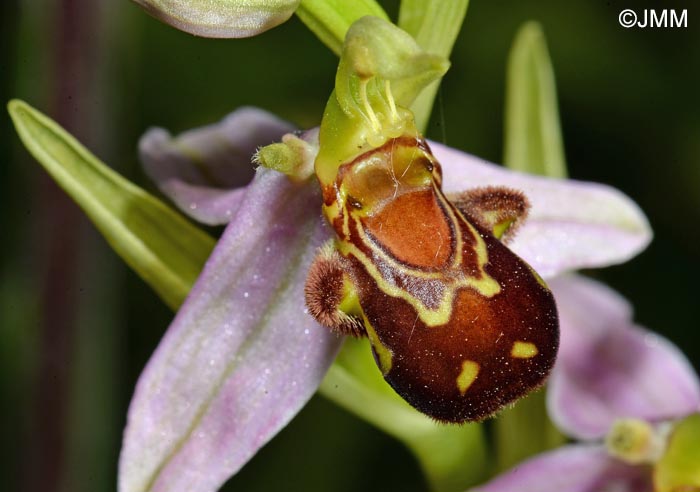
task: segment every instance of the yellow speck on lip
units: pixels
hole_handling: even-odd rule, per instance
[[[479,364],[473,361],[469,360],[465,360],[462,364],[462,370],[457,379],[457,385],[459,389],[461,394],[464,395],[469,387],[470,387],[476,378],[478,374],[479,370]]]
[[[538,354],[538,350],[535,344],[528,342],[517,341],[513,344],[511,352],[511,356],[515,358],[521,358],[525,359],[533,357]]]
[[[526,263],[526,265],[530,271],[533,276],[540,285],[546,289],[549,290],[549,288],[546,283],[543,279],[530,265]]]

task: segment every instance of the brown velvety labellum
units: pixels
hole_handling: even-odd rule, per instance
[[[488,220],[477,220],[480,209],[464,214],[445,198],[440,188],[440,167],[422,139],[401,137],[340,167],[333,192],[326,190],[326,207],[332,195],[338,199],[336,211],[329,218],[339,237],[338,249],[355,292],[377,362],[387,382],[412,406],[439,421],[456,423],[481,420],[543,384],[554,363],[559,343],[558,318],[553,296],[544,283],[530,267],[492,235]],[[511,201],[517,202],[519,198],[508,191]],[[480,193],[500,192],[495,188]]]

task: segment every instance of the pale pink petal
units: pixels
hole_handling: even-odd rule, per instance
[[[648,467],[627,465],[610,457],[602,446],[570,445],[535,457],[516,466],[483,486],[476,488],[471,492],[649,492],[653,490],[651,472]]]
[[[647,246],[652,236],[647,219],[635,203],[616,189],[600,184],[528,175],[503,168],[435,142],[430,142],[431,148],[443,167],[444,179],[444,190],[448,193],[454,193],[481,186],[491,185],[511,187],[525,192],[532,205],[528,219],[508,246],[543,276],[551,277],[563,272],[592,267],[600,267],[623,262],[634,256]]]
[[[243,465],[294,416],[314,393],[336,353],[340,339],[315,323],[305,311],[303,290],[306,274],[316,250],[330,235],[319,212],[320,200],[317,183],[293,184],[284,176],[273,171],[260,169],[189,296],[166,333],[140,378],[129,411],[119,468],[119,491],[206,492],[214,491]]]
[[[253,174],[252,156],[259,147],[278,141],[284,134],[295,130],[292,125],[263,110],[247,107],[242,107],[230,114],[220,122],[185,132],[174,138],[165,130],[158,128],[149,129],[141,138],[139,144],[139,153],[147,173],[163,193],[167,196],[186,214],[203,223],[214,225],[229,223],[239,205],[243,191],[237,188],[247,184]]]
[[[560,319],[561,338],[559,355],[550,379],[547,397],[549,414],[556,424],[569,435],[582,439],[595,439],[605,435],[616,418],[630,417],[656,421],[681,417],[700,410],[700,383],[691,365],[682,352],[668,340],[635,325],[631,319],[632,314],[630,304],[617,293],[604,285],[581,276],[571,275],[549,281],[557,302]]]

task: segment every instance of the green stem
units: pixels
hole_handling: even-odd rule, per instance
[[[498,417],[495,423],[495,440],[497,451],[497,471],[504,471],[528,457],[559,446],[565,442],[565,438],[553,425],[547,416],[545,405],[545,391],[538,391],[520,400],[511,408],[504,410]]]

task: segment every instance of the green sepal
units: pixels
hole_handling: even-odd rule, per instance
[[[127,180],[106,166],[56,123],[23,101],[13,100],[7,106],[20,138],[29,151],[53,178],[86,213],[120,257],[151,286],[169,307],[176,309],[183,302],[215,244],[214,239],[162,202]]]
[[[506,94],[504,164],[509,168],[529,173],[564,178],[567,174],[558,110],[555,78],[544,35],[539,24],[534,22],[528,22],[521,27],[517,34],[509,55]]]
[[[486,479],[487,460],[483,425],[474,423],[458,426],[441,424],[414,409],[407,403],[386,383],[372,357],[372,352],[367,339],[348,339],[319,388],[322,395],[405,444],[417,458],[432,490],[443,492],[460,492]]]
[[[442,57],[425,52],[410,35],[383,19],[369,16],[356,21],[348,30],[336,77],[335,89],[328,102],[322,122],[320,136],[321,148],[315,164],[316,173],[323,186],[334,180],[339,165],[369,150],[380,146],[389,139],[404,135],[417,135],[417,131],[409,108],[422,89],[445,74],[450,62]]]
[[[379,4],[374,0],[303,0],[296,11],[296,13],[302,22],[327,46],[337,55],[341,53],[344,39],[349,27],[360,18],[369,15],[379,17],[388,21],[388,16]]]
[[[678,422],[674,427],[668,441],[668,446],[664,455],[654,466],[654,492],[695,492],[700,491],[700,414],[694,414]]]
[[[425,51],[448,58],[459,33],[467,11],[469,0],[402,0],[400,8],[398,26],[413,36],[416,41]],[[431,83],[416,99],[410,109],[414,112],[417,128],[424,133],[429,120],[433,104],[439,85],[439,80]]]

